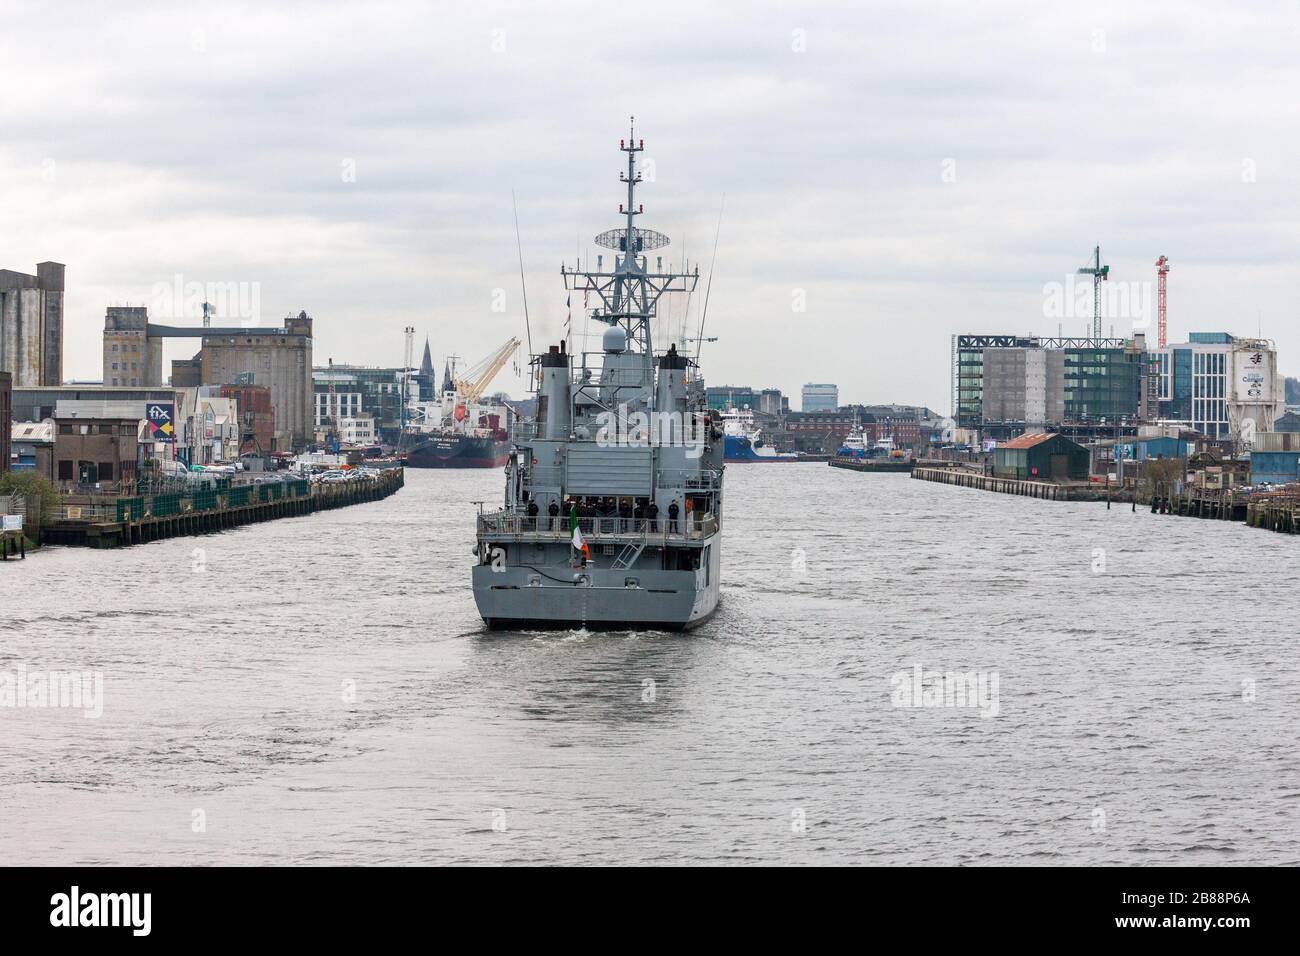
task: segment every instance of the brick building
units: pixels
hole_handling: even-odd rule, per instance
[[[240,454],[269,454],[272,449],[275,430],[275,417],[271,391],[267,385],[225,385],[220,388],[220,396],[236,400],[241,439]]]
[[[55,416],[54,480],[64,491],[96,485],[116,485],[134,480],[137,476],[140,419],[136,417],[120,417],[88,418],[62,413]]]

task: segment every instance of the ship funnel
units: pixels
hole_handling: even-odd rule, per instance
[[[679,354],[674,343],[666,353],[660,357],[656,397],[656,409],[660,412],[685,412],[687,394],[686,379],[689,362],[685,356]]]
[[[557,345],[550,346],[548,352],[540,356],[542,375],[537,420],[543,424],[543,438],[550,440],[566,441],[571,434],[570,359],[564,342]]]

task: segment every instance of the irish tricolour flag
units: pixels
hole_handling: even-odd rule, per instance
[[[572,547],[583,554],[584,563],[590,560],[589,549],[581,534],[577,516],[576,509],[571,509],[569,517],[569,522],[572,539]]]

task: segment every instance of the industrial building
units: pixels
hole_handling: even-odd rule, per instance
[[[55,415],[54,480],[65,491],[132,481],[137,476],[141,420],[140,410],[129,403],[121,406],[113,402],[63,402]]]
[[[103,339],[103,385],[111,387],[158,387],[162,385],[162,340],[150,336],[147,307],[111,306],[106,311]]]
[[[807,383],[802,387],[801,402],[801,411],[806,412],[834,411],[839,407],[838,396],[838,388],[835,384],[823,383]]]
[[[9,470],[11,466],[11,433],[12,411],[11,407],[12,385],[12,374],[6,371],[0,371],[0,475]]]
[[[999,446],[994,451],[994,474],[998,477],[1060,481],[1067,480],[1087,480],[1091,456],[1087,449],[1063,435],[1055,433],[1024,434]]]
[[[10,471],[33,471],[52,481],[54,476],[53,461],[54,437],[54,421],[48,420],[41,422],[16,422],[12,424],[11,437],[11,456]]]
[[[219,394],[236,402],[240,428],[240,455],[251,454],[263,456],[269,453],[273,446],[274,432],[274,409],[269,386],[248,384],[222,385]]]
[[[37,422],[53,418],[60,403],[70,401],[129,402],[143,414],[143,410],[150,402],[174,402],[176,398],[175,391],[171,387],[139,388],[116,388],[93,385],[80,384],[52,387],[30,388],[13,388],[12,409],[13,422]]]
[[[1276,348],[1271,341],[1257,338],[1239,338],[1223,332],[1190,333],[1187,343],[1170,345],[1157,349],[1157,370],[1159,378],[1159,415],[1165,419],[1187,422],[1195,430],[1208,437],[1227,438],[1241,434],[1244,422],[1252,420],[1254,432],[1270,432],[1285,412],[1283,384],[1277,368]]]
[[[0,370],[11,373],[14,387],[57,385],[62,383],[65,265],[54,262],[38,263],[35,276],[8,270],[0,270]]]
[[[172,362],[171,385],[178,388],[248,384],[264,385],[270,389],[274,414],[273,447],[264,450],[297,450],[305,447],[312,435],[312,318],[303,312],[285,319],[283,328],[207,327],[178,327],[151,323],[144,307],[116,306],[106,309],[103,350],[104,386],[156,388],[162,385],[162,352],[165,338],[200,338],[201,350],[191,359]]]
[[[1252,484],[1284,484],[1300,480],[1300,432],[1273,432],[1269,433],[1257,433],[1250,455],[1250,480]]]

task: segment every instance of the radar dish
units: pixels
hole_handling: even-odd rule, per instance
[[[633,227],[633,238],[636,245],[635,252],[644,252],[666,247],[670,242],[669,236],[654,230]],[[595,237],[596,244],[602,247],[620,251],[624,251],[626,228],[619,228],[606,231]]]

